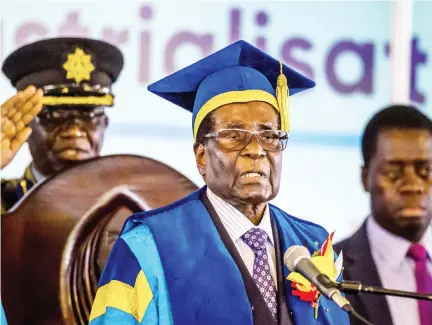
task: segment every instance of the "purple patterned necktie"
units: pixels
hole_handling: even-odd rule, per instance
[[[254,251],[255,256],[253,268],[253,278],[257,285],[266,303],[274,318],[276,319],[277,311],[276,291],[270,271],[269,262],[266,245],[268,236],[265,231],[259,228],[252,228],[242,236],[243,241]]]
[[[432,276],[428,273],[427,266],[427,262],[428,258],[426,250],[421,244],[412,244],[408,251],[407,256],[411,258],[415,261],[415,276],[417,288],[417,292],[422,293],[432,293]],[[418,300],[418,305],[421,325],[432,325],[432,302],[422,300]]]

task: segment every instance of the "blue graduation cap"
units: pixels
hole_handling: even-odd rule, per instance
[[[290,128],[289,113],[289,97],[301,91],[314,87],[316,83],[309,79],[270,56],[259,49],[244,41],[240,40],[212,54],[197,62],[174,73],[148,86],[149,91],[193,113],[192,120],[193,134],[195,139],[201,123],[210,112],[226,104],[256,101],[262,101],[271,105],[279,112],[281,121],[281,129],[288,132]]]

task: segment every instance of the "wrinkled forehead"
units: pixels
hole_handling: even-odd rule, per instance
[[[267,126],[264,128],[277,128],[279,124],[279,114],[270,104],[263,102],[255,101],[253,102],[228,104],[220,107],[213,112],[213,118],[215,125],[232,128],[245,128],[255,126],[255,127],[262,126]]]

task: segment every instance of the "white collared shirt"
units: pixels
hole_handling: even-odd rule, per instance
[[[267,247],[267,253],[269,257],[270,271],[276,288],[277,290],[276,263],[274,241],[271,223],[269,207],[267,205],[264,212],[263,217],[259,225],[255,226],[244,214],[212,192],[208,187],[207,190],[207,195],[211,203],[233,242],[252,277],[253,274],[253,267],[255,255],[252,249],[243,241],[241,237],[252,228],[259,228],[265,231],[268,236]]]
[[[416,292],[415,267],[415,262],[406,255],[412,243],[401,237],[395,235],[382,228],[371,215],[367,221],[366,225],[368,238],[373,258],[378,270],[382,285],[388,289],[394,289],[406,291]],[[420,323],[417,300],[413,299],[386,296],[393,322],[393,325],[420,325]],[[425,247],[430,257],[432,257],[432,225],[430,225],[419,243]],[[429,258],[428,267],[429,274],[432,274],[432,262]]]

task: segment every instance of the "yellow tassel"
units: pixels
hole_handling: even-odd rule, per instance
[[[280,61],[280,74],[278,77],[277,81],[276,94],[276,98],[278,103],[280,116],[281,120],[281,130],[288,132],[290,131],[290,117],[289,96],[289,92],[287,79],[283,73],[283,65]]]

